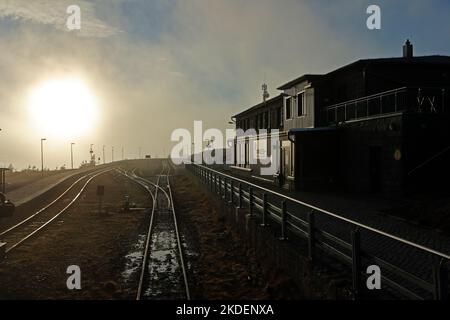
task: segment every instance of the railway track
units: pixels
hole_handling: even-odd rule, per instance
[[[171,167],[168,163],[164,162],[160,174],[156,176],[154,181],[137,176],[134,169],[131,173],[125,173],[128,177],[138,183],[149,192],[153,200],[153,204],[151,212],[150,220],[144,248],[140,275],[138,285],[136,299],[141,300],[153,299],[190,300],[190,294],[186,267],[184,259],[182,243],[178,228],[178,223],[175,209],[173,203],[173,199],[170,181],[170,175]]]
[[[74,204],[94,178],[102,174],[112,170],[113,169],[107,169],[99,172],[91,172],[81,177],[72,184],[54,200],[22,221],[12,226],[5,230],[0,232],[0,241],[6,243],[5,253],[7,254],[16,249],[30,239],[54,222]]]

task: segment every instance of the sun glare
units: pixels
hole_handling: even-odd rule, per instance
[[[88,133],[95,124],[98,113],[98,107],[94,96],[82,80],[78,79],[65,78],[50,80],[42,83],[33,89],[30,94],[28,107],[33,123],[41,133],[50,137],[65,139],[78,137]]]

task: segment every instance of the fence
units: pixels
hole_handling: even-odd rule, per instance
[[[439,252],[410,241],[328,211],[316,207],[274,191],[252,183],[220,172],[201,165],[190,164],[186,167],[200,178],[215,193],[219,195],[231,205],[240,208],[248,208],[250,216],[261,219],[261,225],[265,227],[269,223],[277,229],[282,240],[286,240],[291,237],[298,237],[306,240],[308,250],[307,254],[310,259],[314,260],[319,250],[328,255],[332,256],[351,268],[352,275],[353,291],[356,299],[362,291],[362,275],[366,273],[363,265],[378,265],[382,271],[381,278],[383,288],[394,294],[411,299],[426,299],[447,300],[449,289],[447,263],[450,259],[450,255]]]
[[[368,118],[385,114],[395,113],[409,110],[413,110],[419,112],[426,112],[435,113],[446,112],[446,107],[448,104],[448,98],[447,89],[441,88],[409,88],[403,87],[373,95],[333,105],[326,108],[326,116],[328,123],[336,123]]]

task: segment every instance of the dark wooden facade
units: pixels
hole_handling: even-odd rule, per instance
[[[283,130],[283,98],[280,94],[278,96],[258,104],[233,117],[236,121],[236,128],[241,129],[245,131],[249,129],[267,129],[269,130],[274,129]]]
[[[255,106],[236,116],[237,127],[244,129],[271,128],[276,110],[277,115],[281,113],[282,121],[277,128],[281,131],[281,154],[279,174],[271,179],[288,187],[305,190],[336,187],[351,191],[372,192],[382,192],[388,194],[397,194],[432,185],[442,185],[441,177],[450,177],[448,165],[450,154],[450,57],[440,56],[413,57],[360,60],[324,75],[306,75],[287,83],[279,88],[283,93],[270,101]],[[251,176],[257,175],[258,165],[245,166]],[[266,114],[267,118],[259,120],[258,114]]]

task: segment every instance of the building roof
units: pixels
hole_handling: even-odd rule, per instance
[[[436,55],[429,56],[418,56],[410,58],[399,57],[387,58],[361,59],[341,67],[330,72],[325,75],[330,75],[337,72],[354,67],[357,67],[361,65],[380,64],[410,65],[424,64],[433,65],[450,65],[450,56]]]
[[[378,64],[401,64],[405,65],[418,64],[441,65],[450,65],[450,56],[436,55],[429,56],[420,56],[409,58],[400,57],[386,58],[362,59],[358,60],[334,70],[324,75],[316,74],[307,74],[303,75],[298,78],[291,81],[279,87],[278,90],[285,90],[290,88],[301,82],[306,81],[314,81],[324,76],[330,75],[336,72],[342,71],[353,67],[357,67],[361,65]]]
[[[413,65],[424,64],[432,66],[433,65],[446,65],[450,66],[450,56],[436,55],[431,55],[429,56],[417,56],[409,58],[400,57],[386,58],[362,59],[358,60],[334,70],[326,74],[306,74],[288,82],[276,89],[279,90],[286,90],[304,81],[316,81],[322,78],[347,69],[370,65],[383,64],[408,65]],[[234,116],[235,117],[241,116],[265,105],[264,103],[260,103]],[[266,101],[266,103],[270,103],[282,98],[282,94]]]
[[[324,75],[314,74],[305,74],[300,77],[289,82],[276,89],[281,90],[285,90],[290,88],[301,82],[306,81],[314,81],[319,78],[323,76]]]
[[[253,111],[259,108],[267,106],[267,105],[278,101],[283,99],[283,95],[281,94],[278,95],[270,99],[265,102],[262,102],[249,108],[242,112],[232,117],[233,118],[235,118],[244,115]]]

